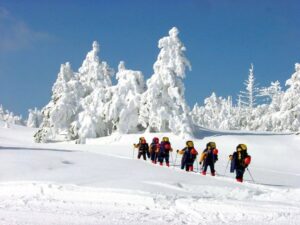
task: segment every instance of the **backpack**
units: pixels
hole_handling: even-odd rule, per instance
[[[198,155],[198,153],[195,148],[192,148],[191,150],[191,154],[194,155]]]
[[[166,143],[165,145],[164,143],[164,149],[168,151],[170,151],[171,147],[170,143]]]
[[[160,145],[160,152],[163,153],[167,153],[171,150],[171,146],[169,142],[162,142]]]
[[[198,154],[198,153],[195,148],[192,148],[190,152],[190,156],[192,160],[195,160]]]
[[[158,153],[156,152],[158,152],[160,148],[160,144],[152,143],[151,144],[151,151]]]
[[[149,145],[146,143],[142,143],[141,145],[140,143],[139,151],[142,152],[147,152],[149,149]]]
[[[251,162],[251,156],[249,155],[245,157],[244,162],[245,166],[248,166]]]

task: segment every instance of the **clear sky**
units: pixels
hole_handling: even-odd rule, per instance
[[[27,118],[27,110],[36,106],[40,108],[49,102],[51,94],[51,88],[56,78],[61,64],[70,61],[74,72],[78,69],[87,52],[91,49],[92,41],[97,40],[100,44],[100,58],[105,61],[116,70],[119,61],[124,60],[128,69],[141,70],[147,79],[153,74],[152,67],[158,53],[157,43],[160,38],[166,35],[171,27],[176,26],[180,31],[180,37],[187,49],[186,54],[192,65],[192,71],[188,73],[185,81],[187,102],[191,107],[197,102],[202,104],[205,97],[209,96],[213,91],[222,96],[232,95],[234,99],[243,87],[243,82],[247,77],[250,64],[254,63],[255,75],[258,83],[262,86],[266,86],[272,81],[279,80],[283,85],[293,72],[295,63],[300,61],[300,0],[259,0],[255,1],[241,0],[129,0],[70,1],[59,0],[25,0],[0,0],[0,103],[6,108],[18,114],[22,114]]]

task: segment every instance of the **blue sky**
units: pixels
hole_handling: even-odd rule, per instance
[[[203,103],[204,98],[210,95],[214,90],[218,95],[225,96],[232,95],[234,99],[243,87],[243,82],[247,77],[250,63],[254,63],[255,75],[258,83],[262,86],[266,86],[272,81],[279,80],[283,85],[294,71],[294,63],[300,62],[300,1],[292,0],[253,1],[223,0],[143,0],[63,1],[50,0],[29,1],[0,0],[0,104],[13,112],[27,116],[27,110],[36,106],[40,108],[49,102],[51,94],[51,88],[56,78],[61,64],[69,61],[76,72],[87,52],[91,49],[92,40],[97,40],[100,44],[100,57],[116,70],[119,61],[124,60],[128,68],[142,71],[146,78],[150,77],[153,72],[152,67],[158,53],[157,43],[160,38],[166,35],[171,27],[176,26],[180,31],[180,37],[187,49],[186,54],[192,65],[192,71],[188,73],[185,81],[187,102],[191,107],[196,102]]]

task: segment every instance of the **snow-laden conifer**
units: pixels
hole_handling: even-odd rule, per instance
[[[255,82],[254,71],[254,67],[252,63],[249,71],[248,79],[244,82],[245,87],[246,86],[245,91],[241,91],[241,99],[242,105],[250,109],[251,111],[256,105],[256,99],[258,94],[258,90],[257,86]]]
[[[300,130],[300,64],[296,62],[295,67],[295,72],[296,73],[292,74],[291,78],[286,81],[286,86],[288,87],[283,96],[280,113],[281,115],[281,120],[283,124],[283,129],[285,130],[298,131]]]
[[[26,125],[28,126],[26,127],[39,128],[41,126],[43,118],[42,116],[42,112],[36,108],[32,109],[29,109],[28,111],[29,113]]]
[[[188,115],[189,110],[184,97],[184,92],[185,90],[183,82],[185,75],[186,68],[191,69],[190,63],[184,54],[186,49],[178,37],[179,32],[177,28],[173,27],[169,32],[169,36],[164,37],[159,40],[158,46],[160,50],[157,60],[153,65],[154,73],[151,78],[147,82],[147,91],[142,95],[141,110],[139,120],[142,126],[152,132],[167,132],[171,131],[177,134],[186,134],[191,135],[193,132],[191,121]]]
[[[0,106],[0,121],[4,121],[5,123],[5,127],[9,128],[10,126],[10,124],[20,125],[24,126],[25,124],[25,122],[23,120],[21,115],[19,116],[13,114],[15,113],[8,111],[10,110],[5,110],[3,106],[1,104]]]
[[[145,91],[145,87],[144,78],[142,72],[138,71],[129,70],[125,68],[125,64],[122,60],[118,67],[118,71],[116,75],[117,82],[116,86],[112,87],[113,95],[111,101],[109,101],[106,107],[107,113],[106,111],[107,119],[113,123],[113,129],[119,132],[124,134],[137,132],[139,128],[138,119],[139,115],[140,107],[141,94]]]
[[[60,72],[58,73],[58,77],[52,88],[52,94],[51,101],[42,109],[43,121],[41,127],[35,135],[35,140],[38,142],[44,142],[51,141],[59,139],[68,139],[68,130],[71,124],[74,120],[78,111],[79,107],[79,100],[82,95],[82,87],[80,83],[75,77],[72,69],[70,63],[67,62],[66,64],[62,64],[60,68]]]
[[[112,84],[111,78],[114,73],[113,71],[106,62],[100,60],[98,54],[100,49],[99,44],[95,41],[92,46],[92,50],[88,53],[80,68],[77,76],[79,81],[83,88],[83,97],[80,101],[81,110],[77,117],[76,121],[73,122],[71,127],[70,132],[72,139],[78,139],[80,143],[84,143],[86,138],[92,138],[104,136],[108,135],[111,131],[112,127],[110,122],[108,122],[105,113],[104,115],[105,104],[111,100],[112,94],[110,88]]]

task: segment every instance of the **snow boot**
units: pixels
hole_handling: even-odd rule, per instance
[[[202,171],[202,175],[206,175],[206,171]]]
[[[215,172],[213,172],[212,171],[211,176],[215,176]]]
[[[189,166],[189,171],[193,171],[193,166]]]
[[[170,166],[168,161],[166,164],[167,168],[168,167]]]
[[[242,178],[238,178],[236,179],[238,183],[239,182],[242,183],[243,181],[243,179]]]
[[[160,166],[163,166],[163,162],[160,162]]]

